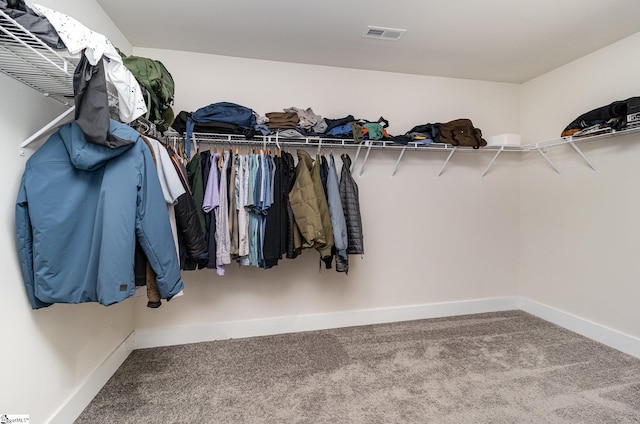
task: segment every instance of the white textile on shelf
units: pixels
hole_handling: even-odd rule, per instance
[[[147,109],[140,86],[131,72],[125,67],[119,54],[107,37],[91,30],[76,20],[62,13],[34,3],[31,8],[47,18],[53,26],[71,54],[77,54],[83,51],[91,65],[96,65],[102,57],[104,62],[107,80],[113,84],[118,94],[120,119],[124,122],[128,123],[145,114]]]

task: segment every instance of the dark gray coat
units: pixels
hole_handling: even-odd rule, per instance
[[[357,184],[351,174],[350,169],[352,161],[348,154],[344,153],[341,156],[343,163],[339,188],[341,201],[347,225],[348,244],[347,251],[350,254],[364,254],[363,241],[363,235],[361,217],[359,202],[359,193]]]

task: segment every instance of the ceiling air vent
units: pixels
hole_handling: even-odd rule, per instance
[[[399,40],[406,31],[405,29],[400,29],[381,27],[368,26],[366,30],[362,35],[362,37],[367,38],[379,39],[395,41]]]

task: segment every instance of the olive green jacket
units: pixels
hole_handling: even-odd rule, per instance
[[[333,235],[329,211],[320,177],[320,160],[313,161],[311,157],[305,150],[297,149],[298,163],[296,170],[296,179],[290,194],[290,203],[297,226],[300,231],[301,239],[296,240],[296,248],[305,247],[312,247],[319,251],[322,257],[330,256],[333,243]]]

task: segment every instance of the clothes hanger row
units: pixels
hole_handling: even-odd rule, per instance
[[[284,146],[280,146],[280,144],[274,141],[236,140],[229,140],[225,139],[221,140],[211,139],[197,139],[198,143],[204,143],[209,145],[208,150],[211,151],[211,145],[213,145],[213,150],[215,154],[219,151],[217,146],[221,145],[223,146],[228,145],[230,150],[238,154],[242,153],[243,149],[239,148],[240,145],[248,146],[246,151],[257,153],[261,151],[271,153],[271,149],[267,146],[275,145],[274,152],[281,151],[285,151],[289,153],[291,144],[287,144]],[[326,155],[326,150],[321,147],[323,147],[321,142],[318,143],[317,153],[324,156]],[[302,143],[296,146],[302,148],[308,148],[315,147],[315,145],[311,144]],[[343,144],[336,145],[342,147],[345,154],[347,145]],[[221,147],[220,152],[227,151],[226,147]],[[330,149],[330,154],[333,154],[333,145]],[[232,146],[236,146],[234,151]],[[193,135],[193,139],[197,138]],[[332,145],[331,143],[327,143],[328,145]]]
[[[239,155],[260,154],[261,152],[265,154],[279,156],[284,152],[291,154],[290,147],[295,144],[299,148],[304,148],[317,147],[308,143],[290,143],[284,142],[284,146],[279,145],[283,140],[261,140],[229,139],[225,138],[217,139],[206,138],[193,134],[192,141],[196,146],[195,153],[199,154],[204,150],[200,148],[200,144],[204,143],[208,145],[206,150],[220,155],[219,162],[220,167],[224,159],[224,153]],[[173,141],[174,150],[186,163],[191,159],[186,157],[184,145],[185,141],[183,137],[172,136],[168,138]],[[324,143],[326,145],[330,146],[329,155],[334,155],[334,147],[342,147],[341,157],[346,158],[348,145],[344,144]],[[326,156],[326,150],[323,145],[322,140],[319,140],[316,153],[320,156]],[[271,146],[275,147],[272,152]]]

